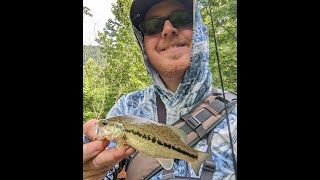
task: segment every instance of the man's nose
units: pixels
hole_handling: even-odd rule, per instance
[[[177,28],[174,27],[172,23],[168,20],[166,20],[163,27],[162,36],[174,36],[178,35],[178,32]]]

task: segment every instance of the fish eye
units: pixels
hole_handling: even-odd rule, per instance
[[[103,124],[101,125],[105,125],[109,124],[105,121],[101,123]]]

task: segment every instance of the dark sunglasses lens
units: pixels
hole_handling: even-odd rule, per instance
[[[157,17],[158,18],[153,18],[145,21],[141,24],[140,25],[140,29],[144,34],[145,35],[151,35],[156,34],[162,31],[165,20],[165,18],[161,18]],[[170,15],[169,19],[171,23],[172,23],[174,27],[179,28],[177,27],[182,27],[190,25],[193,23],[193,17],[191,12],[181,11],[177,11]]]
[[[177,12],[176,12],[170,16],[170,22],[176,27],[181,27],[190,25],[194,22],[193,21],[192,13],[184,11],[179,11]]]
[[[142,26],[142,30],[145,35],[149,35],[156,34],[162,31],[164,23],[164,20],[160,18],[155,18],[148,20],[143,23]]]

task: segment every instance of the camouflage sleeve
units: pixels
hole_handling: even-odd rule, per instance
[[[213,155],[213,159],[215,162],[216,166],[216,170],[214,174],[212,179],[215,180],[231,180],[235,179],[235,173],[234,169],[233,156],[230,145],[227,121],[223,120],[214,130],[214,134],[211,140],[212,143],[211,148]],[[234,151],[235,159],[237,159],[237,107],[235,107],[231,112],[229,115],[229,120],[231,132],[233,149]]]

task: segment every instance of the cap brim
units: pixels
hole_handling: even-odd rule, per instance
[[[133,0],[130,11],[130,18],[133,25],[137,28],[138,28],[138,26],[144,19],[144,17],[149,8],[153,6],[155,4],[161,1],[162,0]],[[192,11],[192,6],[193,0],[179,0],[187,9],[191,9]]]

